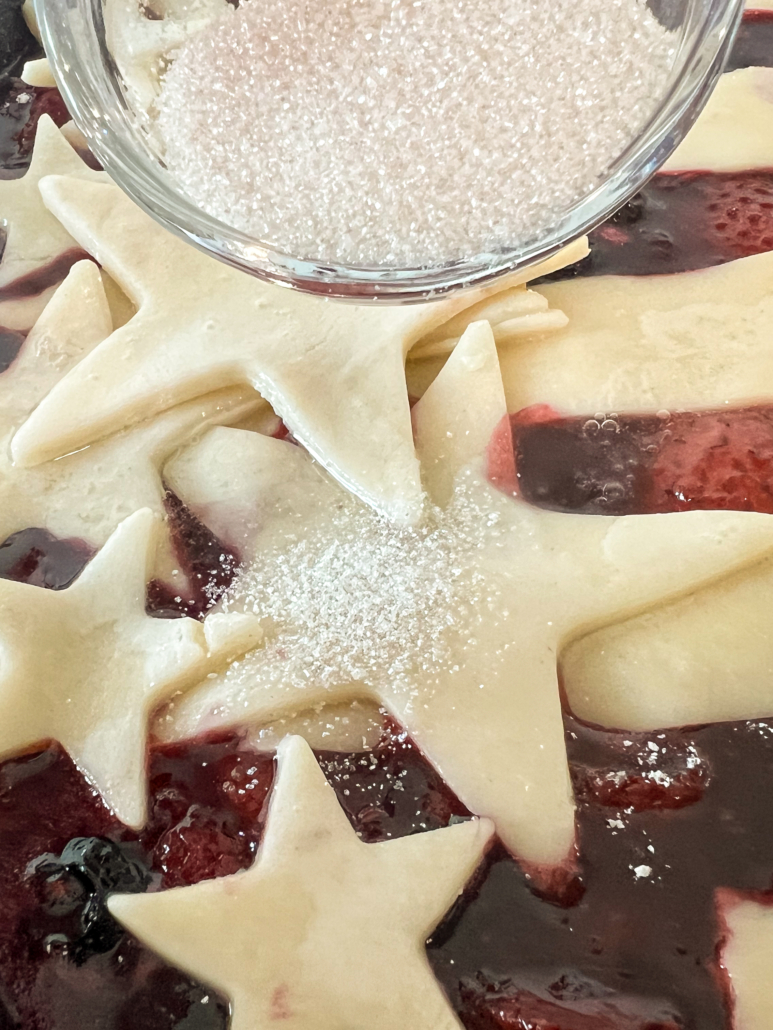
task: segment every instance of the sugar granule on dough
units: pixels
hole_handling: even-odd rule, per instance
[[[158,128],[169,170],[200,208],[296,257],[365,265],[423,265],[486,253],[536,236],[563,209],[593,187],[651,116],[672,67],[676,38],[660,24],[641,0],[404,0],[248,0],[176,51],[158,99]]]
[[[474,633],[475,623],[496,605],[491,586],[474,568],[473,554],[489,546],[491,533],[497,531],[490,514],[480,507],[470,490],[461,485],[447,511],[431,510],[420,527],[401,527],[353,500],[347,501],[288,546],[262,550],[242,572],[224,599],[224,609],[258,613],[267,624],[269,639],[264,647],[233,666],[226,675],[250,684],[256,664],[262,668],[262,677],[272,668],[284,686],[334,688],[347,683],[412,690],[417,675],[425,685],[459,656],[455,643]]]

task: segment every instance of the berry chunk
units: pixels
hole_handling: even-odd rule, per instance
[[[564,974],[548,989],[552,997],[542,997],[514,983],[465,985],[462,990],[465,1007],[465,1025],[476,1030],[681,1030],[681,1025],[668,1015],[662,1016],[642,1009],[636,999],[618,995],[610,999],[611,992],[601,985],[577,976]]]
[[[197,805],[192,805],[184,819],[162,836],[154,852],[154,864],[163,874],[162,884],[165,888],[193,884],[205,879],[229,875],[247,867],[253,862],[256,846],[250,836],[239,830],[236,821],[223,818],[221,814]]]
[[[30,934],[41,943],[44,953],[61,955],[80,965],[95,955],[111,951],[124,936],[124,932],[111,916],[107,908],[107,897],[110,892],[135,893],[145,891],[150,881],[148,871],[138,859],[130,856],[125,848],[106,838],[80,837],[70,841],[59,856],[47,854],[29,864],[28,876],[36,882],[40,908],[30,919]]]
[[[0,578],[7,579],[55,590],[65,589],[77,578],[94,553],[93,549],[83,541],[74,538],[61,539],[43,529],[31,528],[13,534],[0,544]]]
[[[671,431],[664,435],[652,469],[650,492],[645,509],[659,512],[716,509],[773,513],[773,412],[769,409],[750,409],[723,413],[709,413],[698,415],[683,415],[673,420]]]

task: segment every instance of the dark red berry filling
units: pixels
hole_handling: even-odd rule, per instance
[[[773,10],[747,10],[740,25],[725,71],[733,71],[740,68],[756,66],[761,67],[773,67]]]
[[[511,418],[518,492],[536,506],[574,513],[609,515],[660,513],[701,509],[721,509],[773,513],[773,407],[761,407],[692,413],[677,412],[660,415],[561,417],[538,405],[538,410],[526,409]]]
[[[2,170],[1,178],[11,178],[23,175],[30,163],[37,123],[43,114],[48,114],[59,127],[71,118],[58,89],[47,87],[31,87],[18,78],[0,79],[0,166]]]
[[[232,582],[240,563],[240,557],[220,541],[171,490],[167,490],[164,503],[168,525],[174,550],[182,570],[188,579],[190,596],[182,597],[165,584],[157,580],[150,582],[148,590],[148,612],[158,617],[171,618],[187,616],[201,619]]]
[[[469,891],[429,944],[431,962],[469,1030],[590,1030],[590,1026],[620,1030],[722,1030],[728,1025],[724,994],[714,955],[719,932],[714,895],[717,884],[770,895],[773,879],[773,727],[763,722],[726,724],[647,735],[605,732],[587,727],[566,716],[567,745],[578,806],[580,878],[584,889],[574,904],[551,904],[531,889],[527,877],[503,851],[493,854],[476,889]],[[662,791],[648,796],[630,788],[656,773]],[[586,789],[589,781],[620,785],[619,795]],[[685,784],[694,773],[696,783],[685,793]]]
[[[57,538],[46,530],[32,528],[15,533],[0,544],[0,578],[12,580],[55,590],[64,589],[74,581],[94,554],[94,550],[82,540]]]
[[[11,300],[19,300],[37,296],[63,281],[74,264],[89,257],[87,253],[77,248],[71,248],[46,265],[22,276],[5,285],[0,287],[0,301]]]
[[[685,272],[718,265],[735,259],[773,250],[773,169],[734,173],[696,171],[658,174],[622,208],[589,235],[590,254],[580,262],[545,277],[541,282],[595,275],[647,275]]]

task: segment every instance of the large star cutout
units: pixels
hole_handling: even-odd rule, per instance
[[[39,119],[31,163],[25,175],[19,179],[0,180],[0,224],[6,228],[7,236],[0,266],[0,289],[18,279],[45,266],[67,251],[78,246],[63,226],[45,207],[39,191],[39,184],[42,177],[54,174],[66,174],[93,180],[105,180],[105,175],[89,169],[62,135],[49,116],[45,115]]]
[[[773,548],[773,523],[766,515],[701,512],[618,518],[570,515],[540,510],[494,489],[485,479],[484,453],[489,431],[505,417],[505,401],[491,329],[477,324],[470,327],[434,384],[414,410],[418,444],[427,486],[445,508],[425,537],[391,538],[376,517],[347,509],[351,503],[297,446],[225,429],[214,429],[167,466],[166,474],[179,493],[219,534],[244,524],[241,553],[254,561],[243,590],[245,610],[271,614],[275,640],[176,703],[156,729],[169,738],[192,735],[217,725],[272,718],[283,712],[363,693],[377,699],[401,722],[471,812],[492,818],[504,843],[525,861],[549,865],[566,859],[574,838],[574,811],[565,752],[556,668],[558,651],[575,636],[690,591]],[[418,572],[400,568],[405,541]],[[343,601],[351,590],[357,603]]]
[[[600,411],[621,413],[670,409],[695,411],[770,402],[773,395],[773,253],[765,253],[706,270],[667,276],[589,278],[542,287],[546,298],[569,315],[569,326],[538,342],[527,341],[500,354],[510,411],[543,402],[564,413],[587,416]],[[773,590],[773,566],[765,563],[672,604],[601,630],[569,647],[563,659],[563,680],[570,707],[579,717],[602,725],[645,730],[696,723],[766,717],[773,713],[773,649],[769,613]]]
[[[173,451],[212,423],[238,421],[263,403],[252,390],[233,388],[222,390],[166,411],[162,415],[66,457],[31,468],[14,466],[10,457],[10,443],[13,433],[57,381],[112,332],[112,322],[99,271],[92,261],[81,261],[73,267],[30,332],[12,366],[0,376],[0,543],[14,533],[29,527],[41,527],[61,537],[80,537],[96,547],[103,545],[120,521],[141,508],[150,507],[161,516],[165,491],[159,469]],[[166,532],[157,556],[156,574],[170,579],[176,564]]]
[[[79,364],[52,391],[13,440],[14,460],[29,465],[73,451],[107,434],[173,405],[219,387],[249,383],[267,399],[299,440],[349,489],[393,518],[414,521],[422,509],[422,496],[413,442],[404,369],[405,353],[416,340],[470,305],[515,283],[512,279],[485,290],[459,294],[432,304],[409,306],[360,306],[333,302],[268,285],[206,257],[159,227],[112,185],[55,177],[40,186],[47,205],[72,235],[102,264],[136,305],[139,312]],[[555,257],[548,263],[552,268],[586,251],[583,241],[571,251]]]
[[[478,865],[493,829],[487,821],[474,821],[382,843],[366,844],[358,839],[307,744],[299,737],[287,737],[278,749],[278,771],[263,839],[253,866],[240,873],[150,895],[113,895],[108,902],[111,913],[146,945],[173,964],[225,994],[231,1002],[230,1030],[250,1030],[277,1024],[292,1030],[340,1030],[344,1027],[393,1030],[460,1030],[460,1024],[430,969],[425,950],[426,939],[452,905]]]
[[[144,509],[123,522],[72,586],[60,592],[0,579],[0,757],[4,758],[51,738],[58,740],[118,817],[129,826],[142,827],[146,812],[146,757],[147,723],[153,708],[172,691],[187,686],[255,644],[261,634],[254,618],[211,616],[202,624],[191,619],[166,620],[149,617],[145,610],[146,585],[160,521]]]

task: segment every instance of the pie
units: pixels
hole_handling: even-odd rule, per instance
[[[149,220],[92,162],[26,29],[14,26],[0,100],[0,218],[5,226],[0,295],[0,1030],[672,1030],[772,1030],[773,934],[773,156],[773,11],[748,10],[729,68],[697,125],[660,174],[605,224],[529,274],[416,307],[344,305],[266,285],[198,253]],[[174,8],[138,20],[134,88],[150,89],[148,53],[176,38]]]

